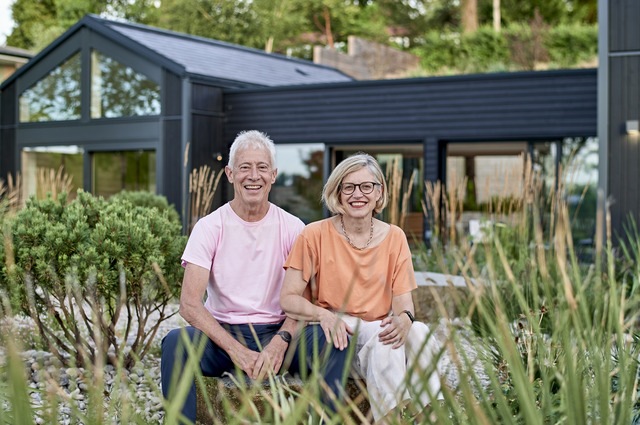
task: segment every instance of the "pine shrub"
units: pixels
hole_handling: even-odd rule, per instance
[[[162,200],[135,205],[125,196],[117,196],[107,201],[78,190],[78,198],[68,203],[66,194],[41,200],[30,199],[25,207],[5,224],[5,251],[8,246],[15,259],[7,258],[3,263],[0,289],[11,295],[15,309],[30,316],[35,322],[42,337],[54,354],[64,361],[73,358],[80,363],[102,358],[112,363],[121,355],[128,368],[148,352],[161,322],[169,317],[168,304],[179,292],[181,277],[180,256],[186,242],[179,222],[169,208],[148,207],[153,203],[163,205]]]

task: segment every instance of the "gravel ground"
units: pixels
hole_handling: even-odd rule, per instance
[[[30,402],[36,413],[35,421],[38,425],[46,423],[41,410],[54,393],[59,400],[58,409],[58,423],[65,425],[73,423],[71,419],[81,417],[87,413],[88,399],[90,393],[96,389],[90,385],[99,380],[94,370],[77,367],[65,367],[49,352],[33,350],[28,350],[21,353],[28,381]],[[131,409],[140,415],[142,420],[150,424],[161,424],[164,416],[162,405],[160,386],[160,341],[169,330],[187,324],[178,314],[162,322],[156,338],[156,345],[146,357],[130,371],[121,371],[120,376],[112,365],[105,366],[103,370],[104,389],[100,395],[104,397],[106,409],[117,403],[120,411],[123,403],[130,404]],[[18,335],[24,335],[34,328],[29,319],[19,319],[12,323],[19,329]],[[113,416],[107,413],[108,423],[121,424],[118,412],[113,412]],[[6,400],[0,400],[0,413],[8,410],[9,406]],[[0,346],[0,364],[5,364],[4,348]],[[171,306],[171,311],[177,310],[177,306]],[[3,330],[7,330],[5,321]],[[118,396],[122,402],[116,401]]]

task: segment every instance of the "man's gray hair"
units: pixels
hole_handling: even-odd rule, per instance
[[[232,144],[230,149],[228,165],[230,168],[234,168],[234,163],[237,152],[248,148],[253,149],[264,149],[268,151],[270,155],[272,168],[276,168],[276,151],[274,142],[264,133],[256,130],[250,130],[248,131],[243,131],[239,133]]]

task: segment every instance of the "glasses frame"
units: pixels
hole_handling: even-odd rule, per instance
[[[341,183],[339,187],[340,192],[346,195],[350,195],[354,193],[357,187],[359,189],[361,193],[367,195],[373,193],[376,187],[377,186],[381,186],[381,183],[370,181],[365,181],[367,182],[362,182],[358,184],[350,183]],[[364,184],[371,184],[372,186],[372,190],[367,192],[363,191],[361,185],[363,185]],[[345,191],[344,185],[353,185],[353,190],[351,191]]]

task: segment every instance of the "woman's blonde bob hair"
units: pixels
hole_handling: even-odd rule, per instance
[[[322,201],[330,212],[334,214],[344,214],[346,211],[340,201],[340,193],[342,181],[345,176],[366,167],[373,175],[376,182],[380,184],[381,196],[377,201],[374,209],[373,214],[379,214],[386,207],[388,200],[387,185],[381,168],[377,161],[370,155],[363,152],[358,152],[339,163],[332,172],[323,188],[322,195]]]

